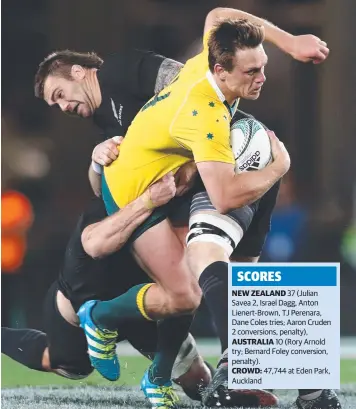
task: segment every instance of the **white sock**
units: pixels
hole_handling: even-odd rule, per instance
[[[323,390],[319,390],[317,391],[316,391],[306,395],[300,395],[300,398],[304,400],[313,400],[317,398],[321,395],[322,391]]]

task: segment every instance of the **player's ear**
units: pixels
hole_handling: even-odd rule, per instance
[[[214,72],[218,77],[221,81],[225,81],[226,79],[226,72],[224,68],[219,64],[215,64],[214,68]]]
[[[83,80],[86,74],[86,72],[84,68],[80,65],[76,64],[72,66],[71,71],[71,75],[74,79],[79,80]]]

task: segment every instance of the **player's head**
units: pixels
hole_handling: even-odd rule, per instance
[[[101,67],[103,60],[94,53],[81,53],[68,50],[53,53],[44,59],[39,66],[35,78],[35,96],[44,99],[50,106],[55,105],[59,107],[63,112],[84,117],[91,116],[95,110],[95,71]]]
[[[235,98],[240,97],[248,99],[257,99],[260,94],[261,88],[266,79],[264,72],[265,65],[267,64],[267,56],[262,45],[264,38],[264,31],[262,27],[245,20],[226,20],[217,25],[212,31],[210,35],[208,44],[209,48],[209,69],[214,75],[226,98]]]

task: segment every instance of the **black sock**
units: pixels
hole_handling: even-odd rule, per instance
[[[320,390],[298,390],[300,396],[301,396],[307,395],[318,391]]]
[[[14,360],[29,368],[41,371],[43,371],[42,364],[42,360],[44,351],[47,346],[47,338],[45,333],[32,329],[14,329],[3,327],[1,329],[1,352],[8,356]]]
[[[218,261],[220,262],[215,262],[210,265],[204,270],[199,279],[199,284],[202,289],[205,300],[212,317],[214,323],[221,343],[221,349],[223,353],[228,347],[228,264],[225,262]]]
[[[158,326],[157,331],[158,331],[157,350],[149,372],[150,381],[158,385],[162,385],[170,381],[173,366],[181,346],[187,337],[193,319],[193,315],[181,315],[183,316],[172,317],[162,320],[157,323]]]

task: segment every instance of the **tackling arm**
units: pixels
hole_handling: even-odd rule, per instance
[[[175,195],[176,191],[174,177],[172,174],[168,174],[159,181],[150,187],[138,198],[119,211],[99,222],[89,225],[83,230],[81,238],[83,247],[86,253],[94,258],[102,258],[118,250],[125,244],[136,228],[144,222],[151,214],[154,208],[165,204]]]
[[[88,226],[84,229],[81,237],[84,251],[93,258],[102,258],[120,249],[127,241],[135,229],[149,217],[152,212],[152,209],[147,208],[142,197],[140,197],[128,205],[124,208],[113,215],[108,217],[101,221]]]

